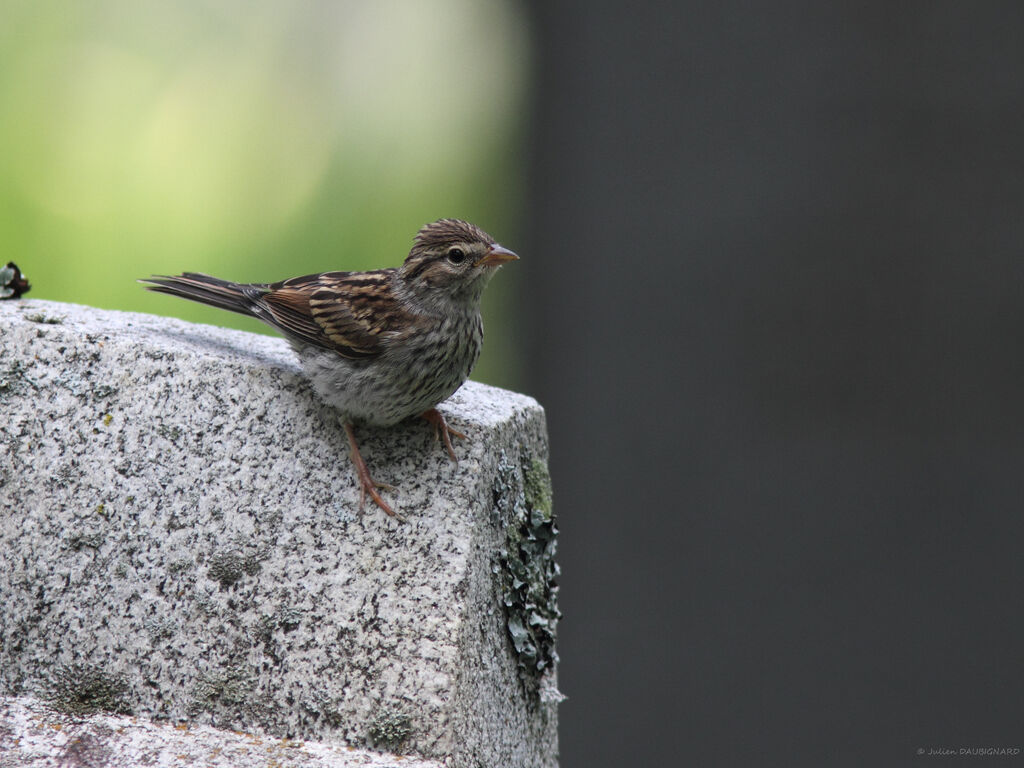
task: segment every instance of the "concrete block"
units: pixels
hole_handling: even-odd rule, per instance
[[[470,436],[455,445],[461,463],[452,465],[429,425],[415,420],[389,429],[357,429],[362,452],[377,479],[397,487],[387,496],[409,521],[402,524],[367,504],[363,515],[343,429],[305,383],[287,345],[280,339],[156,317],[41,301],[0,301],[0,693],[36,697],[63,711],[95,709],[297,739],[316,739],[438,759],[452,766],[553,766],[557,764],[556,620],[557,571],[543,410],[529,397],[470,382],[440,407],[454,427]]]

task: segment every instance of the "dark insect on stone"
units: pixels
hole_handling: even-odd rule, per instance
[[[6,266],[0,269],[0,299],[18,298],[29,291],[31,286],[28,280],[21,272],[17,265],[12,262],[8,262]]]

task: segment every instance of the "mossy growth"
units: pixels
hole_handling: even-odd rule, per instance
[[[89,664],[73,664],[58,666],[49,684],[48,698],[54,709],[73,716],[83,716],[100,711],[121,714],[132,714],[127,699],[128,685],[122,677],[109,674],[100,667]]]
[[[512,463],[503,452],[494,491],[496,508],[502,519],[506,540],[495,569],[499,577],[502,601],[506,610],[506,625],[524,685],[529,692],[538,693],[541,677],[557,660],[555,642],[557,621],[562,616],[557,605],[559,567],[555,559],[557,550],[557,528],[553,511],[550,477],[546,463],[524,452],[521,464]]]
[[[377,713],[369,729],[369,737],[372,744],[377,747],[392,751],[397,751],[412,733],[412,721],[410,716],[402,710],[384,708]]]

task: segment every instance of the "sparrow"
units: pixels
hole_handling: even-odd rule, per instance
[[[445,218],[421,227],[409,253],[401,267],[359,272],[334,271],[297,277],[274,283],[242,284],[188,271],[176,276],[155,276],[139,280],[148,290],[169,294],[257,318],[280,332],[296,353],[304,373],[321,399],[337,410],[346,433],[360,489],[360,510],[367,494],[387,515],[404,520],[378,492],[393,487],[374,481],[358,448],[353,425],[388,426],[418,415],[433,425],[452,460],[458,463],[450,437],[466,438],[448,425],[436,406],[455,392],[469,376],[479,356],[484,334],[479,302],[487,283],[502,264],[520,258],[478,227],[462,220]]]

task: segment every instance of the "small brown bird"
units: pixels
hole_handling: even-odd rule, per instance
[[[444,219],[422,226],[402,267],[362,272],[329,272],[299,277],[270,284],[240,284],[196,273],[140,279],[150,289],[258,318],[280,331],[296,352],[315,390],[326,403],[338,409],[345,428],[361,490],[361,504],[367,493],[386,514],[402,519],[377,492],[390,487],[374,481],[358,449],[352,423],[387,426],[419,414],[433,425],[442,437],[451,459],[457,461],[450,437],[466,437],[449,427],[435,406],[455,392],[468,377],[480,353],[483,336],[480,302],[483,290],[499,266],[519,257],[474,225],[457,219]]]

